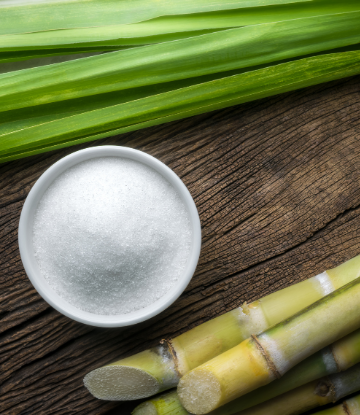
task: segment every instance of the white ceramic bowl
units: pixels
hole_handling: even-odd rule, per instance
[[[156,315],[171,305],[182,293],[193,276],[200,255],[201,241],[201,228],[198,213],[194,202],[188,190],[181,180],[171,169],[155,158],[141,151],[119,146],[100,146],[74,152],[60,160],[43,173],[31,190],[24,204],[20,218],[18,237],[21,258],[27,275],[35,288],[43,298],[47,302],[61,313],[75,320],[85,324],[101,327],[118,327],[132,325],[146,320]],[[38,204],[44,193],[53,181],[66,170],[75,165],[86,160],[105,156],[128,158],[147,165],[154,169],[171,183],[181,197],[189,211],[193,233],[191,254],[184,274],[168,293],[158,300],[145,308],[127,314],[115,315],[99,315],[78,309],[59,296],[49,285],[45,278],[41,275],[33,250],[32,234],[34,217]]]

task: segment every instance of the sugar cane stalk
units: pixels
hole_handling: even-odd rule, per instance
[[[328,375],[343,371],[360,362],[360,328],[341,339],[311,356],[298,364],[288,372],[280,379],[273,382],[230,402],[211,412],[211,415],[232,415],[262,403],[305,384]],[[143,403],[134,409],[133,415],[189,415],[189,413],[181,404],[176,391],[173,391]]]
[[[354,397],[346,400],[341,404],[332,408],[327,409],[319,412],[318,411],[316,415],[360,415],[360,395],[358,395]]]
[[[359,364],[344,372],[326,377],[320,380],[309,383],[254,407],[247,410],[235,413],[237,415],[296,415],[327,404],[335,402],[344,397],[360,390],[360,366]]]
[[[178,387],[179,398],[185,408],[193,414],[205,414],[259,387],[267,384],[283,375],[297,364],[315,352],[350,333],[360,327],[360,277],[325,297],[288,319],[278,324],[257,336],[252,336],[238,345],[186,374],[180,381]]]
[[[92,371],[84,379],[84,384],[96,398],[110,400],[130,400],[148,397],[176,386],[180,378],[191,370],[235,346],[253,334],[257,334],[285,319],[356,278],[360,275],[360,255],[335,268],[324,272],[314,277],[269,295],[250,304],[246,304],[199,326],[171,340],[167,340],[157,347],[145,351]]]

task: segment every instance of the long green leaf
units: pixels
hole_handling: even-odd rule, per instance
[[[89,141],[108,136],[186,117],[300,88],[360,73],[360,51],[352,51],[307,58],[229,77],[149,97],[103,109],[92,111],[0,136],[0,162],[82,142]]]
[[[239,74],[253,70],[269,67],[269,63],[248,68],[236,69],[236,70],[206,75],[199,77],[191,78],[125,90],[96,95],[90,99],[86,97],[30,107],[18,109],[10,111],[0,112],[0,135],[27,128],[37,125],[74,115],[108,107],[175,90]],[[336,53],[348,51],[360,50],[360,43],[353,46],[331,50],[330,53]],[[294,59],[277,62],[276,64],[285,63],[294,60]],[[317,55],[329,53],[330,52],[322,52]]]
[[[195,37],[183,40],[130,49],[43,67],[8,73],[0,75],[0,110],[2,111],[43,104],[154,84],[167,82],[258,65],[360,43],[360,12],[334,15],[243,27]]]
[[[113,106],[129,102],[175,90],[239,74],[247,71],[260,69],[269,65],[263,65],[255,67],[224,72],[176,81],[164,83],[126,90],[113,92],[94,96],[90,99],[87,97],[63,101],[42,105],[14,110],[10,111],[0,112],[0,135],[9,134],[15,131],[22,130],[38,125],[57,120],[67,117]],[[334,51],[343,51],[343,49]]]
[[[29,50],[39,50],[43,49],[48,50],[55,48],[69,49],[72,48],[86,48],[119,47],[153,44],[176,40],[214,32],[221,29],[214,28],[189,31],[169,32],[169,33],[139,36],[131,36],[131,30],[127,30],[128,37],[122,35],[125,30],[120,30],[124,27],[132,28],[138,25],[122,25],[118,26],[109,26],[80,29],[70,29],[31,33],[30,34],[0,35],[0,53]]]
[[[261,69],[270,66],[265,64],[249,68],[246,68],[206,75],[199,77],[192,78],[142,87],[96,95],[90,99],[86,97],[30,107],[18,109],[10,111],[0,112],[0,136],[4,134],[8,134],[12,132],[68,117],[74,115],[109,107],[163,93],[231,76],[236,75],[253,70]],[[332,50],[331,53],[336,53],[354,50],[360,50],[360,43],[354,46]],[[277,62],[276,64],[288,62],[295,59]],[[328,52],[321,52],[322,55]]]
[[[133,23],[168,15],[186,14],[260,6],[301,2],[305,0],[180,0],[58,0],[0,0],[0,13],[1,19],[0,34],[6,34],[44,31],[49,30],[124,24]]]
[[[62,49],[62,48],[43,50],[28,50],[13,52],[0,52],[0,65],[5,63],[16,62],[20,62],[28,60],[44,58],[56,56],[72,55],[77,54],[89,54],[89,55],[93,53],[113,51],[127,49],[130,47],[113,46],[103,47],[74,48],[70,48]],[[1,65],[0,68],[1,71]]]
[[[0,73],[8,73],[8,72],[21,70],[53,64],[82,58],[99,54],[98,52],[91,52],[87,51],[85,52],[74,49],[75,53],[66,54],[58,53],[50,54],[48,57],[45,53],[39,56],[32,56],[31,59],[23,60],[8,61],[2,62],[0,57]]]
[[[315,0],[310,2],[298,3],[266,7],[254,7],[245,9],[188,15],[169,16],[155,19],[136,24],[122,25],[110,25],[98,27],[57,30],[42,32],[4,35],[0,35],[0,52],[32,49],[37,50],[44,49],[73,47],[77,48],[113,46],[140,45],[157,43],[184,38],[220,29],[303,18],[356,11],[360,11],[360,4],[358,0],[345,0],[341,2],[334,0]]]

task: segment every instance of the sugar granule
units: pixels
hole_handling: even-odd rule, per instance
[[[33,242],[35,256],[41,272],[53,289],[64,299],[77,308],[96,314],[111,315],[127,313],[144,308],[165,295],[178,280],[185,270],[191,249],[192,232],[189,214],[184,203],[172,185],[161,175],[152,168],[130,159],[114,157],[102,157],[83,162],[67,170],[54,181],[43,195],[34,217]]]

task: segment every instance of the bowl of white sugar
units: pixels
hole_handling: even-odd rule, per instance
[[[75,152],[57,162],[42,175],[32,188],[24,204],[19,223],[19,245],[21,258],[26,272],[34,287],[49,304],[68,317],[86,324],[102,327],[117,327],[131,325],[147,320],[164,310],[180,296],[193,276],[199,257],[201,245],[201,230],[199,216],[194,202],[187,188],[176,174],[160,161],[143,152],[119,146],[99,146]]]

